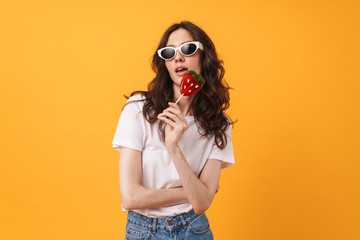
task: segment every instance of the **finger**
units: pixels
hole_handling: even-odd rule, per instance
[[[171,107],[166,108],[163,112],[170,112],[176,115],[180,118],[182,114],[181,110],[180,109],[176,109],[176,108],[169,106]]]
[[[180,106],[179,108],[178,104],[171,102],[168,103],[170,107],[175,109],[179,112],[181,113]]]
[[[180,109],[178,105],[179,104],[177,104],[173,102],[168,102],[169,106],[170,106]]]
[[[166,117],[170,118],[171,120],[177,123],[178,123],[182,122],[180,118],[175,114],[172,113],[168,111],[164,111],[163,113],[159,114],[159,116]]]
[[[164,110],[163,113],[170,113],[177,116],[179,119],[182,119],[182,113],[173,108],[168,108]]]
[[[164,110],[164,111],[168,111],[174,113],[172,114],[176,114],[183,122],[187,124],[187,121],[181,111],[177,104],[169,102],[170,107]]]
[[[186,120],[184,121],[183,121],[176,115],[169,112],[164,112],[158,115],[160,117],[164,117],[169,120],[173,121],[174,124],[170,126],[181,131],[185,131],[188,127],[188,124]]]
[[[158,116],[158,120],[159,119],[163,121],[167,124],[171,126],[173,128],[177,127],[176,126],[175,122],[174,121],[167,118],[166,117],[159,114]]]
[[[171,106],[169,107],[163,111],[166,111],[171,112],[179,116],[179,118],[182,114],[180,109],[178,108],[180,107],[176,108]]]

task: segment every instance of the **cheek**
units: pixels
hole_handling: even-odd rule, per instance
[[[165,61],[165,65],[168,71],[169,73],[170,71],[169,72],[170,65],[168,61],[167,61]]]
[[[194,67],[196,67],[197,72],[200,73],[201,71],[201,57],[199,53],[198,51],[194,56],[194,58],[192,60],[194,61],[192,62]]]
[[[172,71],[170,70],[173,69],[173,65],[170,63],[166,62],[165,64],[168,72],[172,80],[175,76],[176,77],[175,73]]]
[[[201,63],[200,58],[196,58],[198,59],[194,59],[193,65],[196,71],[196,72],[201,73],[201,69],[202,71],[201,67]]]

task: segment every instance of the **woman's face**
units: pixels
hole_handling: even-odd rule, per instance
[[[179,50],[176,53],[175,57],[170,60],[165,60],[165,64],[170,76],[173,81],[175,87],[180,89],[180,84],[183,76],[185,75],[188,70],[192,70],[198,73],[201,73],[200,52],[199,48],[196,53],[191,56],[185,56],[181,54]],[[166,46],[178,47],[184,43],[190,41],[194,41],[194,40],[190,33],[185,29],[181,28],[171,33],[168,39]],[[180,68],[183,68],[184,70],[179,71]]]

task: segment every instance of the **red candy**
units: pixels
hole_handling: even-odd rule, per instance
[[[205,81],[201,74],[197,74],[195,71],[189,70],[183,77],[180,86],[181,87],[180,92],[182,94],[185,96],[191,96],[199,92],[205,82]]]

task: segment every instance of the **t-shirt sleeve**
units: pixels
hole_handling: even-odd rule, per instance
[[[231,134],[232,127],[230,125],[226,131],[227,143],[226,147],[224,149],[220,149],[215,142],[210,153],[209,159],[214,159],[221,160],[222,162],[222,168],[226,168],[234,165],[235,163],[234,156],[233,145],[232,141]]]
[[[120,147],[125,147],[141,151],[143,150],[143,132],[144,128],[143,121],[144,119],[142,115],[142,104],[139,102],[133,102],[140,99],[137,97],[132,97],[128,99],[127,103],[124,107],[120,116],[114,138],[112,143],[114,149],[120,151]]]

